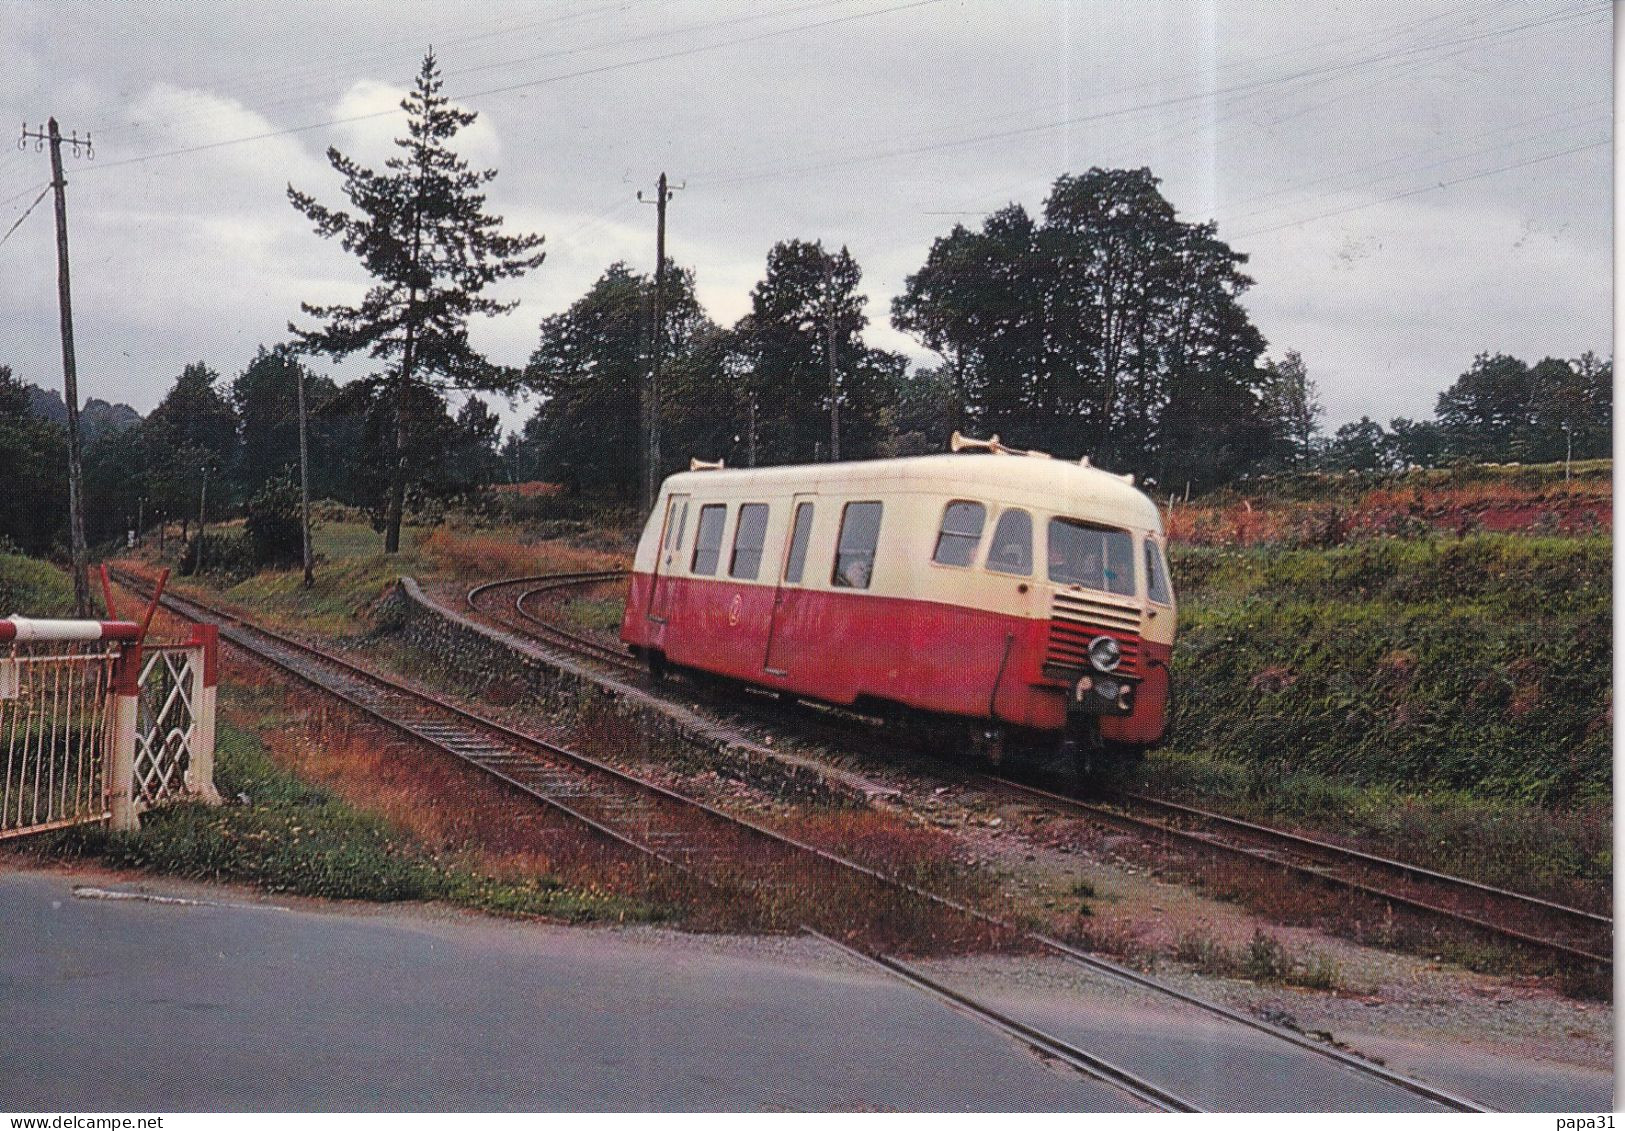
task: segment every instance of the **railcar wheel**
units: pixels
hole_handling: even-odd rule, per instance
[[[1005,728],[997,724],[978,724],[971,727],[967,746],[973,757],[982,759],[994,766],[998,766],[1002,763],[1006,749],[1007,737]]]
[[[662,652],[656,651],[650,651],[647,655],[647,667],[650,678],[655,682],[663,682],[670,676],[666,658]]]
[[[1108,761],[1108,745],[1100,733],[1098,719],[1088,718],[1068,728],[1060,744],[1063,765],[1069,767],[1075,786],[1081,790],[1095,782]]]

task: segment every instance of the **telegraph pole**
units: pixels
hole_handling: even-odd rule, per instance
[[[832,266],[830,258],[826,253],[823,264],[825,293],[826,351],[828,365],[831,406],[830,427],[830,462],[840,462],[839,387],[835,351],[836,334],[835,329],[835,309]]]
[[[637,197],[640,202],[654,204],[657,210],[656,264],[651,366],[644,397],[644,417],[646,434],[645,469],[645,510],[652,510],[659,490],[661,458],[660,443],[660,380],[665,324],[664,299],[666,206],[675,190],[668,187],[667,175],[661,172],[653,201],[645,200],[643,191],[639,190]]]
[[[83,487],[76,368],[72,323],[64,175],[61,154],[62,141],[56,119],[48,119],[47,132],[30,132],[24,122],[18,148],[34,139],[37,150],[48,142],[50,148],[55,204],[61,344],[64,374],[64,397],[67,411],[69,462],[70,541],[76,616],[84,619],[90,615],[90,593],[87,572],[87,552],[84,528]],[[69,142],[77,158],[83,144],[87,158],[94,159],[94,152],[89,133],[82,143],[75,132]]]
[[[303,586],[308,589],[314,585],[313,560],[311,541],[309,476],[308,471],[307,422],[304,382],[304,366],[295,359],[291,359],[295,366],[296,399],[297,403],[301,494]]]

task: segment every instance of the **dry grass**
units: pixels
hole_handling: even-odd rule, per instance
[[[234,653],[231,693],[223,697],[223,716],[235,726],[261,735],[276,766],[322,787],[443,856],[464,863],[480,876],[523,883],[543,878],[581,893],[584,898],[624,899],[673,909],[693,905],[687,879],[651,865],[644,857],[606,841],[572,819],[540,805],[472,767],[427,748],[310,690],[290,687],[280,674]],[[684,916],[686,924],[701,929],[741,928],[754,920],[731,909],[706,906]]]
[[[1511,482],[1481,482],[1456,485],[1377,485],[1350,498],[1314,499],[1226,497],[1174,506],[1166,518],[1167,533],[1172,542],[1191,545],[1237,547],[1276,545],[1329,547],[1383,535],[1415,536],[1430,533],[1468,534],[1475,531],[1582,534],[1612,529],[1612,489],[1608,480],[1586,479],[1569,483],[1527,484]]]
[[[530,543],[516,530],[473,529],[441,526],[419,536],[414,548],[425,560],[435,578],[453,580],[479,580],[536,574],[598,570],[623,567],[628,563],[622,557],[600,551],[579,548],[558,540]]]

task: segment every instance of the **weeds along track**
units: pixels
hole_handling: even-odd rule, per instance
[[[1165,843],[1277,872],[1284,871],[1312,883],[1346,891],[1497,939],[1535,953],[1585,965],[1605,977],[1612,968],[1613,921],[1610,917],[1360,851],[1310,837],[1139,794],[1117,793],[1102,803],[1071,797],[998,775],[985,774],[983,780],[1042,804],[1061,815],[1077,815]],[[586,657],[604,660],[625,671],[641,671],[640,665],[600,643],[558,627],[543,615],[536,599],[542,594],[619,579],[621,572],[546,575],[509,579],[479,587],[467,594],[470,606]],[[511,615],[491,598],[513,592]]]
[[[622,571],[596,573],[552,574],[505,579],[476,587],[466,595],[469,608],[533,635],[543,642],[570,649],[575,655],[607,663],[619,670],[642,675],[643,666],[597,641],[559,627],[543,615],[540,596],[575,587],[587,587],[625,577]],[[1024,939],[1038,948],[1111,977],[1313,1052],[1452,1110],[1483,1110],[1470,1102],[1293,1032],[1186,993],[1041,933],[1024,932]],[[1029,798],[1038,797],[1072,814],[1085,803],[1000,779],[990,779],[999,785],[1024,790]],[[983,918],[992,918],[934,894],[932,900]],[[774,723],[783,723],[782,713],[754,704],[745,709],[771,716]],[[804,723],[822,729],[832,725],[822,718]],[[852,737],[849,728],[841,728],[844,739]],[[915,972],[893,970],[906,978]],[[920,890],[905,884],[909,891]]]
[[[991,773],[983,778],[999,787],[1039,801],[1058,813],[1074,814],[1170,844],[1286,872],[1315,883],[1353,893],[1474,930],[1540,954],[1591,965],[1601,974],[1612,968],[1613,921],[1609,917],[1201,809],[1135,793],[1115,793],[1099,803],[1072,797]]]
[[[482,718],[438,696],[366,670],[339,657],[191,599],[166,594],[161,604],[182,618],[219,625],[221,637],[237,648],[417,741],[465,761],[627,849],[682,872],[720,897],[752,901],[765,928],[798,930],[911,985],[1093,1079],[1106,1083],[1154,1110],[1193,1112],[1201,1108],[1175,1092],[1058,1036],[1025,1023],[927,976],[900,958],[897,953],[993,951],[1028,948],[1032,941],[1015,927],[818,848],[791,839],[557,745]],[[140,593],[147,588],[141,580],[120,572],[119,583]]]
[[[184,618],[216,623],[227,642],[415,739],[463,760],[636,853],[676,869],[725,898],[753,901],[765,927],[799,930],[887,973],[1093,1079],[1105,1082],[1155,1110],[1200,1111],[1180,1090],[1147,1077],[1170,1069],[1161,1058],[1149,1057],[1152,1073],[1134,1071],[1000,1011],[927,975],[897,954],[1043,951],[1170,1003],[1214,1017],[1257,1040],[1261,1033],[1274,1058],[1309,1055],[1301,1065],[1333,1095],[1354,1079],[1432,1110],[1487,1111],[1463,1097],[1295,1032],[1181,991],[1162,982],[818,847],[797,841],[572,751],[475,715],[462,707],[191,599],[166,594],[163,605]],[[142,581],[122,573],[120,582],[142,592]]]

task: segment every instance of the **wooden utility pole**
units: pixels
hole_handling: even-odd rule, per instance
[[[304,381],[305,370],[303,365],[295,361],[295,373],[301,489],[303,586],[308,589],[314,585],[313,560],[311,540],[310,495],[308,465],[307,420]]]
[[[826,351],[828,364],[831,407],[830,426],[830,462],[840,462],[839,386],[835,352],[836,333],[835,328],[835,308],[832,263],[827,253],[824,258],[823,267],[825,295]]]
[[[204,567],[204,554],[205,550],[204,541],[208,476],[208,465],[204,464],[201,469],[201,481],[199,506],[196,535],[196,542],[197,548],[195,573],[202,574]]]
[[[57,243],[60,326],[64,376],[64,397],[67,413],[69,468],[70,547],[75,599],[75,616],[87,618],[91,611],[85,527],[76,366],[72,321],[64,174],[61,155],[62,140],[55,117],[49,119],[46,133],[29,132],[24,122],[20,144],[33,139],[37,147],[49,143],[53,178]],[[69,143],[78,157],[83,144],[87,157],[94,158],[90,135],[81,141],[75,132]]]
[[[752,389],[748,395],[747,466],[752,468],[756,467],[757,413],[758,404],[756,391]]]
[[[655,290],[650,373],[645,389],[643,413],[646,433],[644,490],[646,510],[652,510],[659,490],[661,461],[660,438],[660,379],[664,339],[665,314],[664,302],[666,206],[675,190],[669,188],[666,173],[662,172],[658,178],[655,198],[651,201],[645,200],[641,189],[636,196],[640,202],[654,204],[657,211]]]

